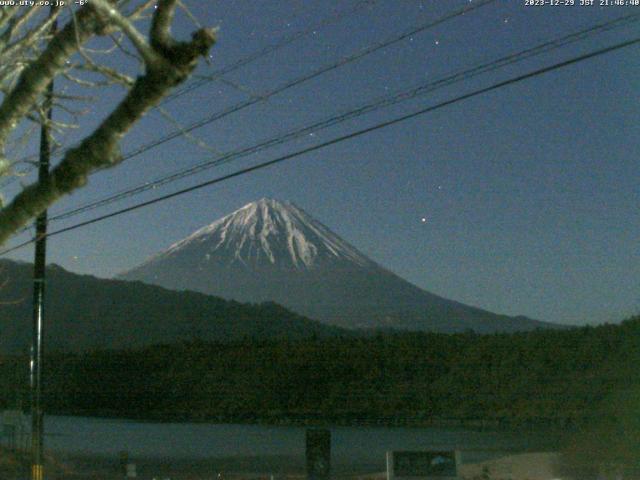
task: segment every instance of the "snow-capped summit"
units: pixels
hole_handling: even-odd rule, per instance
[[[290,203],[265,198],[251,203],[197,231],[120,277],[126,280],[139,280],[171,289],[196,291],[245,302],[274,301],[313,319],[348,327],[388,327],[404,329],[453,332],[471,329],[482,332],[525,330],[549,325],[525,318],[499,315],[443,298],[415,286],[374,262],[301,209]]]
[[[294,204],[267,198],[250,203],[230,214],[198,230],[186,238],[170,246],[168,250],[150,260],[154,261],[175,255],[191,255],[198,256],[199,263],[209,263],[221,260],[225,264],[239,263],[249,267],[268,264],[282,268],[311,269],[326,261],[344,260],[362,266],[369,266],[373,264],[369,259]]]

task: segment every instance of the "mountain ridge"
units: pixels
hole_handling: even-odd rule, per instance
[[[47,350],[82,351],[95,349],[132,348],[185,341],[236,341],[246,339],[264,340],[275,339],[297,339],[351,334],[346,331],[311,320],[273,303],[243,304],[196,292],[179,292],[139,282],[105,279],[72,273],[52,263],[46,267],[46,323],[44,333]],[[0,334],[0,353],[15,353],[26,351],[30,344],[32,309],[32,264],[1,259],[0,264]]]
[[[197,230],[183,239],[172,244],[164,251],[151,257],[140,266],[171,256],[204,240],[216,241],[215,249],[228,247],[227,237],[234,238],[237,247],[233,253],[231,264],[235,261],[246,264],[256,261],[268,260],[273,266],[277,263],[274,250],[281,254],[286,252],[293,268],[313,268],[316,262],[327,256],[346,259],[362,266],[374,266],[373,262],[351,245],[334,234],[325,226],[292,202],[281,202],[267,197],[255,202],[252,202],[229,214]],[[232,237],[240,231],[241,238]],[[117,276],[122,277],[127,276],[128,271]],[[278,233],[284,229],[284,234]],[[276,248],[271,248],[274,242]]]
[[[412,284],[367,257],[320,222],[292,203],[264,198],[250,203],[198,230],[143,263],[117,277],[128,280],[138,280],[176,290],[192,290],[246,302],[274,301],[302,315],[330,324],[350,328],[393,328],[445,332],[459,332],[471,329],[479,333],[506,332],[539,328],[560,328],[553,324],[530,319],[522,316],[513,317],[497,314],[436,295]]]

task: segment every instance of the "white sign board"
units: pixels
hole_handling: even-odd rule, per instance
[[[428,451],[393,451],[387,452],[387,480],[415,480],[419,479],[426,480],[454,480],[458,478],[457,471],[460,464],[460,451]]]
[[[126,477],[129,478],[137,478],[137,475],[136,464],[130,463],[126,465]]]

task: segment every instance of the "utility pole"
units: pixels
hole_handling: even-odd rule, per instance
[[[44,414],[42,406],[42,374],[43,352],[44,308],[47,222],[47,210],[45,209],[37,218],[35,223],[36,233],[33,288],[33,326],[30,364],[31,420],[31,480],[44,480],[43,442],[44,426]],[[48,86],[43,103],[44,119],[41,127],[39,159],[38,182],[45,183],[49,181],[50,153],[50,122],[52,118],[53,96],[53,79]],[[51,24],[51,35],[55,34],[57,30],[57,19]],[[55,15],[55,7],[51,6],[50,16]]]

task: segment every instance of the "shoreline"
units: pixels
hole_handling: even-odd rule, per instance
[[[455,431],[462,430],[485,432],[570,433],[579,430],[582,423],[573,422],[569,425],[561,420],[531,419],[506,421],[502,419],[441,417],[425,419],[396,417],[378,418],[342,418],[338,417],[312,418],[307,416],[257,417],[250,418],[244,417],[218,417],[204,418],[196,416],[170,415],[134,416],[123,416],[106,413],[87,412],[57,413],[46,414],[50,416],[91,418],[105,420],[141,423],[170,424],[223,425],[244,425],[248,426],[318,428],[345,427],[359,428],[363,427],[376,428],[426,428],[443,429]],[[589,420],[584,420],[585,425]]]

